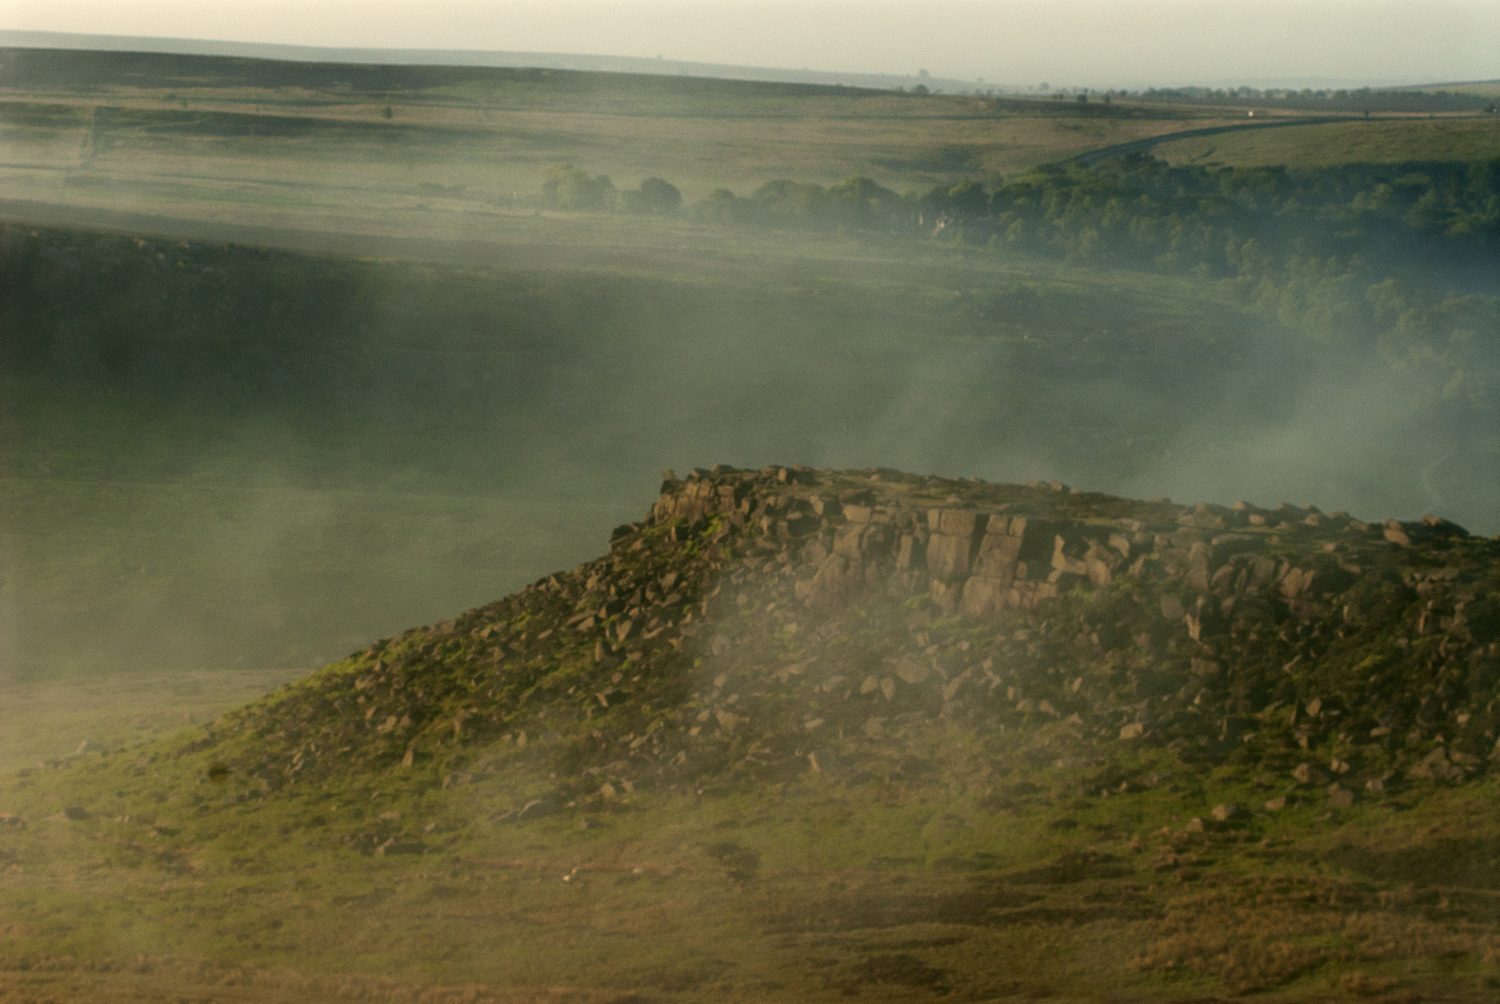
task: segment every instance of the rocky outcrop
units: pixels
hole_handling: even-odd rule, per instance
[[[718,469],[667,482],[645,526],[689,523],[689,531],[712,518],[789,550],[797,559],[796,596],[810,608],[831,613],[873,590],[899,596],[927,595],[939,608],[981,619],[1047,602],[1075,588],[1105,589],[1120,576],[1171,584],[1192,596],[1167,603],[1195,637],[1221,629],[1240,600],[1270,599],[1307,614],[1318,611],[1320,600],[1348,587],[1361,570],[1349,558],[1384,541],[1412,547],[1412,540],[1464,539],[1462,527],[1434,518],[1374,527],[1342,514],[1325,515],[1314,509],[1193,506],[1111,500],[1109,517],[1097,514],[1063,485],[994,486],[963,483],[966,498],[948,494],[952,483],[929,479],[879,480],[841,488],[844,478],[810,471],[743,472]]]
[[[1390,790],[1396,783],[1456,783],[1487,770],[1500,732],[1500,545],[1438,519],[1375,525],[1313,508],[1185,505],[1076,492],[1058,484],[996,485],[870,471],[714,468],[667,480],[645,520],[615,529],[608,554],[452,620],[377,643],[261,704],[229,716],[201,743],[222,746],[224,764],[275,787],[357,770],[440,771],[444,786],[474,783],[504,757],[551,757],[560,791],[527,795],[582,807],[628,799],[636,784],[694,785],[741,772],[804,770],[857,777],[899,761],[899,738],[922,722],[961,721],[981,735],[1012,728],[1058,729],[1103,749],[1158,743],[1186,758],[1259,762],[1286,775],[1297,762],[1338,764],[1340,800]]]

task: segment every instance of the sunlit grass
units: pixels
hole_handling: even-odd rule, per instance
[[[1152,154],[1175,164],[1220,163],[1238,167],[1280,165],[1291,167],[1318,167],[1352,163],[1394,163],[1428,161],[1478,161],[1500,156],[1500,116],[1444,119],[1394,119],[1248,130],[1165,143],[1155,148]]]

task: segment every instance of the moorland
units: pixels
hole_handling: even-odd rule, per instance
[[[914,727],[880,755],[927,743],[930,772],[908,784],[801,766],[771,820],[754,789],[642,794],[605,780],[631,809],[524,821],[492,820],[601,763],[540,759],[462,795],[435,760],[351,768],[325,782],[397,817],[335,821],[322,796],[256,788],[266,770],[228,761],[203,731],[169,735],[380,638],[457,616],[604,551],[610,526],[640,519],[662,466],[794,464],[1071,483],[1123,495],[1315,505],[1372,520],[1435,513],[1495,533],[1496,210],[1500,122],[1479,110],[1310,110],[1237,101],[1035,101],[547,71],[304,66],[247,60],[7,50],[0,59],[4,401],[0,408],[5,768],[25,768],[12,797],[9,953],[23,997],[74,984],[107,999],[167,992],[270,1000],[317,993],[397,996],[469,981],[511,997],[566,983],[566,995],[1097,995],[1124,978],[1138,997],[1231,992],[1484,995],[1492,969],[1484,770],[1405,779],[1434,748],[1471,757],[1437,724],[1403,747],[1351,754],[1336,730],[1268,763],[1192,759],[1163,743],[1084,750],[1026,694],[1005,698],[1017,745],[991,748],[993,722]],[[1210,808],[1271,801],[1301,762],[1392,778],[1390,796],[1329,808],[1322,788],[1215,830]],[[1076,804],[1084,777],[1182,776],[1123,803]],[[913,890],[855,905],[886,918],[844,933],[807,933],[853,910],[838,895],[869,881]],[[911,632],[959,652],[966,626],[917,592]],[[1171,133],[1243,123],[1249,112],[1299,122],[1172,140]],[[1147,153],[1070,165],[1069,157],[1160,135]],[[419,632],[409,674],[448,673]],[[1237,916],[1246,950],[1199,935]],[[1057,775],[1025,767],[1060,742]],[[1414,863],[1438,855],[1458,870],[1419,876]],[[1006,779],[963,779],[967,756]],[[562,909],[558,888],[605,895]],[[851,818],[875,840],[844,847]],[[439,724],[461,738],[465,704]],[[811,910],[803,933],[776,912]],[[372,853],[391,838],[423,853]]]

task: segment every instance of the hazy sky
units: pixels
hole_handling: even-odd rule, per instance
[[[1110,86],[1195,82],[1220,83],[1319,78],[1375,82],[1428,82],[1500,78],[1500,0],[884,0],[422,0],[6,0],[0,4],[0,28],[365,47],[466,48],[646,56],[748,65],[858,72],[910,73],[924,67],[934,75],[1015,84]]]

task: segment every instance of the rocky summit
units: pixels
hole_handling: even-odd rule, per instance
[[[1490,769],[1497,736],[1496,682],[1500,682],[1500,545],[1439,518],[1371,523],[1314,508],[1194,505],[1116,498],[1049,483],[1002,485],[873,471],[714,468],[667,479],[646,518],[613,531],[609,554],[454,619],[380,642],[219,723],[198,747],[223,749],[222,769],[255,779],[266,791],[371,770],[439,770],[444,785],[470,783],[515,757],[545,757],[556,782],[515,794],[516,816],[609,803],[643,786],[688,791],[810,771],[853,782],[911,774],[923,729],[960,727],[979,740],[1039,728],[1100,769],[1083,784],[1098,797],[1151,782],[1106,767],[1112,749],[1159,746],[1187,764],[1256,764],[1335,807],[1416,781],[1457,782]]]

